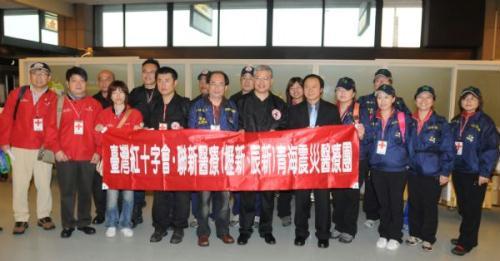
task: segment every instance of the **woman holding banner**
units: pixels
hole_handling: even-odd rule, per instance
[[[333,207],[333,220],[335,224],[335,228],[330,238],[337,239],[342,243],[351,243],[357,232],[357,223],[359,212],[360,193],[359,188],[363,185],[364,179],[368,170],[368,164],[366,158],[366,147],[361,143],[360,150],[358,186],[359,187],[343,189],[332,189]],[[360,115],[359,104],[355,102],[356,92],[355,81],[348,77],[344,77],[339,79],[335,90],[337,105],[341,118],[342,124],[349,125],[353,124],[357,130],[358,136],[362,141],[365,131],[364,127],[360,122]]]
[[[493,120],[486,114],[482,110],[483,99],[480,91],[477,87],[470,86],[461,92],[459,104],[461,113],[454,118],[451,122],[452,135],[455,140],[456,155],[454,163],[453,179],[452,179],[457,199],[458,211],[462,218],[459,237],[451,240],[454,247],[451,252],[456,255],[462,256],[478,245],[478,235],[481,218],[482,205],[485,195],[487,184],[490,179],[499,155],[499,137]]]
[[[412,152],[411,163],[412,169],[408,178],[409,225],[409,231],[410,237],[406,240],[406,244],[412,246],[422,243],[422,249],[429,252],[432,251],[432,246],[436,240],[436,235],[438,224],[438,203],[441,192],[441,187],[448,182],[448,177],[453,167],[454,152],[453,149],[453,140],[448,122],[444,117],[438,115],[433,109],[436,96],[434,90],[431,86],[422,86],[417,89],[415,96],[417,110],[413,115],[414,121],[411,128],[415,134],[412,138]]]
[[[127,107],[129,95],[128,86],[123,81],[114,81],[110,84],[107,99],[112,102],[112,106],[102,111],[97,117],[96,122],[95,130],[98,134],[97,138],[98,152],[101,153],[102,134],[106,132],[108,128],[138,129],[142,128],[143,122],[142,114],[138,110]],[[107,228],[105,233],[107,237],[115,237],[117,225],[121,228],[122,234],[126,237],[132,237],[133,233],[131,221],[132,213],[134,202],[134,190],[125,190],[107,189],[107,198],[105,218]],[[122,192],[123,203],[120,214],[117,206],[119,193]]]
[[[371,167],[373,183],[380,206],[380,224],[378,229],[380,236],[376,244],[378,248],[386,248],[389,250],[397,250],[402,240],[403,212],[403,194],[406,183],[409,164],[410,141],[412,140],[411,123],[412,119],[405,113],[395,109],[396,94],[394,89],[391,85],[383,84],[375,92],[378,108],[375,116],[366,127],[366,132],[365,137],[369,152],[369,163]]]

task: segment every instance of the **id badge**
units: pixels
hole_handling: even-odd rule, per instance
[[[211,125],[210,128],[212,130],[220,131],[220,125]]]
[[[168,128],[168,124],[166,123],[159,123],[159,130],[167,130]]]
[[[380,155],[384,155],[386,154],[387,146],[387,141],[378,141],[377,144],[377,148],[376,153]]]
[[[43,118],[34,118],[33,123],[33,130],[36,132],[43,132]]]
[[[74,122],[74,135],[83,135],[84,133],[84,122],[81,120],[77,120],[75,121]]]
[[[459,141],[455,141],[455,146],[457,153],[456,151],[456,155],[462,155],[463,151],[463,142]]]

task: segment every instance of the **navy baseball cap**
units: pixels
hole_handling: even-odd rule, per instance
[[[198,80],[201,80],[201,77],[207,77],[210,72],[211,71],[206,70],[202,70],[204,71],[201,71],[199,75],[197,77]]]
[[[351,90],[351,89],[355,92],[356,92],[356,88],[354,80],[348,77],[343,77],[338,80],[336,87],[341,87],[347,90]]]
[[[428,92],[432,94],[434,101],[436,98],[435,92],[433,87],[427,85],[423,85],[417,89],[415,96],[414,94],[414,99],[416,99],[418,95],[419,95],[424,92]]]
[[[392,96],[396,96],[396,94],[395,90],[392,85],[384,84],[377,89],[376,94],[376,96],[379,92],[383,92],[387,94]]]
[[[31,65],[29,70],[30,74],[31,72],[40,70],[46,72],[47,74],[51,74],[51,70],[49,66],[45,63],[41,62],[37,62],[32,64]]]
[[[392,78],[392,73],[387,69],[380,69],[375,72],[374,78],[377,78],[379,76],[384,76],[388,78]]]
[[[461,98],[462,98],[469,93],[473,95],[477,98],[481,98],[481,93],[479,88],[472,86],[470,86],[462,90],[460,97]]]
[[[246,66],[243,68],[242,68],[241,72],[241,76],[244,76],[245,74],[249,74],[253,76],[254,74],[254,68],[251,66],[248,65]]]

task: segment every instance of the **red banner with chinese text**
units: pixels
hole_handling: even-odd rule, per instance
[[[103,136],[103,168],[104,182],[112,189],[193,191],[246,191],[336,188],[358,188],[358,180],[359,140],[353,125],[340,125],[281,131],[244,133],[193,129],[157,131],[150,130],[128,131],[120,129],[110,129]]]

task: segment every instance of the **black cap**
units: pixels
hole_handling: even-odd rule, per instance
[[[423,85],[417,89],[415,96],[414,94],[414,99],[416,99],[418,95],[419,95],[424,92],[428,92],[432,94],[434,101],[436,98],[435,92],[433,87],[427,85]]]
[[[201,77],[207,77],[210,72],[211,71],[206,70],[202,70],[204,71],[201,71],[199,75],[197,77],[198,80],[201,80]]]
[[[338,80],[336,87],[341,87],[347,90],[351,90],[351,89],[355,92],[356,92],[356,88],[354,80],[348,77],[343,77]]]
[[[392,85],[384,84],[377,89],[376,94],[376,96],[379,92],[383,92],[387,94],[392,96],[396,96],[396,94],[395,90]]]
[[[374,76],[376,79],[379,76],[384,76],[388,78],[392,78],[392,73],[387,69],[381,69],[377,70]]]
[[[41,62],[37,62],[32,64],[31,65],[29,70],[30,74],[31,72],[40,70],[44,71],[48,74],[52,73],[50,67],[45,63]]]
[[[253,76],[254,74],[254,68],[251,66],[248,65],[244,67],[241,71],[241,76],[244,76],[245,74],[249,74]]]
[[[460,97],[461,98],[462,98],[469,93],[473,95],[477,98],[481,98],[481,93],[479,88],[472,86],[470,86],[462,90]]]

